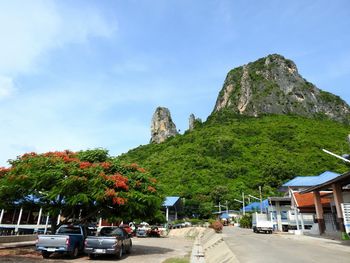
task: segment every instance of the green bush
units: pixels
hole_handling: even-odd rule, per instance
[[[193,225],[202,225],[203,223],[203,221],[199,219],[195,218],[187,220]]]
[[[245,216],[244,214],[240,220],[240,227],[245,228],[251,228],[252,226],[252,215],[250,214],[245,214]]]

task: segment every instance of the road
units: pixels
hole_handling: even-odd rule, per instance
[[[128,255],[124,255],[120,262],[127,263],[160,263],[169,258],[180,258],[189,255],[192,249],[193,239],[189,239],[184,237],[169,237],[165,238],[133,238],[133,247],[131,253]],[[90,262],[107,263],[116,262],[115,258],[111,257],[102,257],[95,260],[90,260],[86,255],[73,260],[61,255],[53,255],[53,259],[44,260],[37,252],[34,252],[34,247],[28,248],[21,248],[5,250],[0,250],[0,262],[23,263],[29,263],[40,262],[44,263],[48,262],[55,263],[86,263]]]
[[[327,263],[334,262],[341,263],[350,262],[350,243],[343,242],[307,236],[297,236],[290,234],[257,234],[249,229],[242,229],[238,227],[225,227],[223,231],[223,239],[238,259],[240,263],[254,262],[259,263],[281,263],[279,262],[288,263],[304,262],[311,263]]]

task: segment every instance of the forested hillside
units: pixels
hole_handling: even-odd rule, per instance
[[[306,118],[294,115],[266,115],[256,118],[236,114],[228,110],[222,110],[211,115],[205,123],[196,122],[194,131],[188,131],[183,135],[178,135],[160,144],[152,144],[141,146],[122,155],[120,159],[127,162],[135,162],[148,169],[160,182],[166,195],[176,195],[186,198],[186,208],[203,216],[208,215],[213,208],[213,203],[227,200],[230,208],[236,208],[241,205],[232,199],[240,199],[242,193],[258,195],[258,186],[262,185],[264,197],[279,194],[278,189],[282,183],[298,175],[317,175],[327,170],[341,173],[347,170],[347,166],[341,161],[322,152],[322,147],[340,154],[349,152],[349,144],[346,139],[350,131],[350,127],[344,124],[327,119]]]

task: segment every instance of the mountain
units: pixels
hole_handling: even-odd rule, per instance
[[[190,216],[194,213],[204,217],[210,216],[214,204],[227,201],[230,208],[239,208],[240,204],[233,199],[241,199],[242,193],[258,196],[258,186],[262,186],[263,197],[279,194],[277,190],[282,183],[298,175],[317,175],[327,170],[341,173],[347,171],[348,167],[341,161],[322,152],[322,147],[339,154],[350,153],[348,138],[350,127],[348,123],[349,106],[338,97],[320,90],[302,78],[297,71],[295,64],[279,55],[270,55],[229,72],[217,100],[213,113],[203,123],[192,115],[190,119],[191,128],[182,135],[177,134],[159,143],[153,143],[133,149],[119,157],[122,162],[136,162],[150,171],[157,179],[166,195],[178,195],[185,198],[185,213]]]
[[[285,58],[281,55],[273,54],[243,66],[231,70],[227,75],[223,87],[218,96],[213,112],[217,112],[226,109],[239,114],[251,116],[258,116],[262,114],[294,114],[309,117],[313,117],[324,116],[337,121],[349,123],[350,119],[350,107],[339,97],[330,93],[321,90],[311,83],[307,81],[300,75],[294,62]]]

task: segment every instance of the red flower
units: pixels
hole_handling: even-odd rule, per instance
[[[80,164],[80,169],[86,169],[92,166],[93,165],[89,162],[80,162],[79,166]]]
[[[150,186],[148,186],[147,189],[149,192],[154,192],[152,193],[156,192],[156,189],[154,187]]]
[[[31,153],[27,153],[23,154],[21,158],[24,159],[37,156],[38,155],[34,152],[29,152]]]
[[[127,200],[123,198],[119,197],[115,197],[114,199],[113,197],[113,204],[124,205],[125,204]]]
[[[114,185],[118,188],[119,188],[123,189],[127,191],[129,189],[128,182],[128,178],[125,177],[118,173],[116,174],[115,174],[109,177],[114,183]]]
[[[150,178],[150,180],[149,178],[150,182],[155,183],[158,181],[154,178]]]
[[[107,188],[105,191],[105,196],[108,197],[115,197],[116,195],[116,193],[114,189]]]
[[[108,169],[111,167],[111,163],[107,162],[102,162],[100,165],[103,167],[101,168]]]

